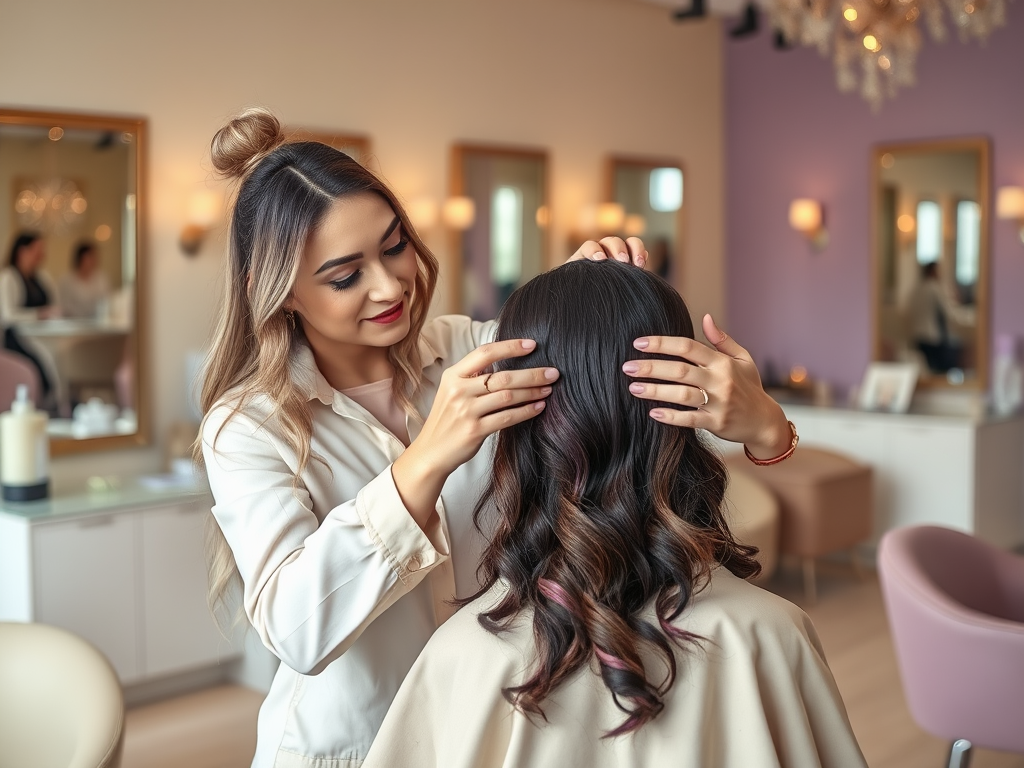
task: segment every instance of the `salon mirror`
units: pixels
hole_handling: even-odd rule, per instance
[[[0,285],[0,317],[5,346],[0,357],[0,389],[6,393],[20,383],[27,383],[38,407],[50,413],[51,453],[58,454],[141,445],[147,443],[147,393],[140,340],[143,321],[138,291],[142,269],[140,254],[145,206],[144,168],[146,128],[144,119],[94,115],[50,113],[0,109],[0,242],[3,246]],[[13,247],[27,237],[36,239],[20,248]],[[8,410],[11,402],[0,402],[0,410]]]
[[[921,385],[985,389],[988,370],[989,142],[981,138],[877,146],[873,154],[874,195],[873,206],[875,241],[875,359],[879,361],[914,362],[919,366]]]
[[[637,236],[644,240],[650,259],[648,268],[673,283],[681,269],[681,253],[684,194],[684,177],[681,162],[669,159],[612,156],[607,160],[606,179],[606,203],[598,207],[596,221],[601,235]]]
[[[548,224],[550,216],[547,188],[547,155],[546,151],[474,144],[460,144],[453,147],[449,198],[442,207],[442,221],[451,233],[453,257],[452,279],[461,289],[457,310],[479,320],[493,319],[504,302],[513,291],[548,267]]]

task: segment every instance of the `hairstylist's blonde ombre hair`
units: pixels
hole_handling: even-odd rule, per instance
[[[312,415],[306,393],[296,390],[289,372],[291,347],[302,337],[301,322],[287,318],[283,306],[292,291],[304,246],[334,202],[345,195],[370,192],[385,199],[397,215],[418,256],[418,268],[410,309],[411,326],[407,337],[387,350],[394,368],[393,391],[395,399],[410,416],[421,420],[412,403],[420,385],[421,365],[417,344],[436,284],[439,263],[418,236],[394,193],[376,176],[343,153],[319,142],[286,143],[279,121],[266,109],[251,107],[228,122],[213,138],[211,149],[213,166],[223,177],[240,180],[232,208],[225,296],[205,367],[201,403],[207,415],[216,404],[228,404],[236,414],[256,394],[272,398],[285,437],[298,458],[298,474],[311,460]],[[212,516],[206,529],[211,609],[221,608],[231,585],[237,581],[237,568],[227,543]],[[202,463],[201,443],[196,442],[195,461]]]

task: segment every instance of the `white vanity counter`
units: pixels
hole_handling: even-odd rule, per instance
[[[782,403],[788,418],[796,424],[802,446],[818,446],[844,453],[875,468],[875,538],[887,530],[906,525],[935,524],[961,529],[1007,549],[1024,543],[1024,416],[956,415],[925,413],[895,414]]]
[[[35,502],[0,504],[0,621],[37,621],[67,628],[96,645],[110,660],[124,684],[137,683],[217,665],[241,655],[240,644],[223,638],[206,605],[207,582],[203,551],[203,527],[213,499],[205,487],[152,490],[133,483],[117,490],[84,493]]]

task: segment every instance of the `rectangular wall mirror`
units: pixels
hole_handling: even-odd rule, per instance
[[[985,390],[988,370],[989,156],[989,140],[981,138],[883,145],[873,152],[875,256],[875,360],[917,363],[924,386],[954,386]]]
[[[547,185],[547,153],[543,150],[523,149],[475,144],[460,144],[453,147],[450,197],[443,208],[442,217],[453,234],[453,278],[460,300],[455,310],[479,320],[494,319],[509,294],[548,267],[548,223],[550,219]]]
[[[39,408],[50,412],[51,451],[56,454],[139,445],[147,441],[145,369],[140,342],[143,321],[138,294],[141,272],[140,248],[143,230],[146,123],[142,118],[4,110],[0,110],[0,242],[4,247],[0,276],[0,318],[4,340],[0,374],[0,410],[8,410],[17,383],[26,383]]]
[[[606,200],[612,204],[599,206],[597,220],[602,235],[637,236],[643,238],[650,256],[649,269],[675,284],[681,269],[681,254],[684,194],[684,177],[682,164],[675,160],[667,159],[613,156],[608,159],[606,173]]]

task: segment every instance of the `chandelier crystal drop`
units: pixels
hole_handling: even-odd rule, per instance
[[[1006,24],[1006,0],[774,0],[769,7],[772,24],[786,43],[815,47],[824,55],[832,53],[839,91],[847,92],[858,90],[876,111],[887,96],[893,98],[898,88],[914,84],[916,58],[922,44],[922,25],[936,42],[943,42],[947,36],[946,14],[964,42],[975,40],[982,41],[995,29]]]

